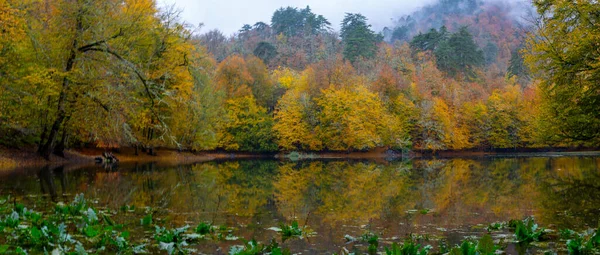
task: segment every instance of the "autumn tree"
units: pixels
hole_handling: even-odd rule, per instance
[[[220,31],[215,29],[207,32],[195,38],[201,42],[201,43],[214,58],[218,62],[220,62],[226,58],[228,53],[228,44],[227,46],[228,40],[226,36]]]
[[[259,105],[266,108],[271,112],[274,108],[280,95],[279,91],[274,82],[269,75],[269,71],[267,67],[262,60],[254,56],[250,56],[246,58],[247,69],[249,73],[252,78],[252,82],[250,85],[251,90],[256,100]]]
[[[514,77],[507,86],[501,90],[495,90],[488,99],[485,107],[487,112],[485,119],[487,123],[484,127],[489,127],[487,137],[490,147],[499,148],[534,147],[540,145],[539,123],[540,109],[540,96],[537,88],[528,88],[523,90],[520,85],[516,84]],[[481,127],[481,131],[486,130]]]
[[[471,146],[468,139],[468,130],[458,120],[454,110],[442,99],[438,97],[434,97],[431,101],[425,100],[421,102],[421,113],[416,124],[415,131],[415,141],[417,148],[434,151],[448,149],[465,149]]]
[[[225,113],[223,108],[224,100],[224,93],[215,86],[213,79],[214,64],[213,59],[206,57],[204,47],[196,45],[195,54],[196,58],[189,71],[193,78],[194,84],[189,98],[185,101],[181,100],[176,102],[172,115],[172,133],[176,140],[176,145],[180,148],[196,150],[208,150],[215,149],[218,144],[219,123],[222,117]]]
[[[507,16],[510,8],[471,0],[445,0],[425,8],[416,15],[398,19],[396,29],[386,29],[383,34],[394,44],[380,43],[383,37],[375,33],[362,14],[346,14],[339,34],[331,30],[325,17],[313,13],[309,7],[301,9],[291,7],[276,9],[270,24],[259,22],[244,24],[238,32],[229,38],[216,29],[201,35],[194,34],[194,28],[181,21],[173,7],[158,8],[154,0],[115,0],[103,1],[81,0],[0,0],[0,143],[18,147],[24,144],[37,144],[42,156],[61,155],[66,147],[92,145],[104,148],[131,146],[153,153],[153,148],[160,146],[182,149],[266,152],[300,150],[369,150],[377,147],[436,150],[473,148],[488,149],[540,146],[539,137],[560,145],[593,144],[600,128],[597,99],[597,55],[591,37],[596,36],[596,5],[582,3],[576,5],[553,0],[535,2],[541,14],[539,28],[524,47],[515,26]],[[530,81],[525,62],[543,82]]]
[[[401,92],[401,88],[406,87],[405,82],[402,76],[394,71],[391,67],[387,65],[383,65],[380,70],[375,81],[374,82],[372,88],[374,91],[379,92],[382,99],[392,99],[397,97]]]
[[[466,126],[469,137],[468,136],[469,142],[475,148],[489,148],[488,135],[490,132],[491,127],[490,126],[489,116],[487,104],[483,102],[468,102],[463,105],[461,110],[462,114],[459,120],[462,124]]]
[[[600,68],[598,68],[600,61],[600,53],[598,49],[597,39],[600,34],[600,30],[597,25],[599,21],[597,13],[600,12],[600,5],[593,1],[565,1],[548,0],[544,1],[534,1],[539,17],[536,23],[537,30],[531,33],[527,41],[526,55],[525,59],[532,72],[542,80],[541,89],[545,103],[548,118],[544,120],[556,127],[554,137],[574,141],[586,141],[595,140],[600,137],[600,103],[599,88]]]
[[[61,75],[56,104],[53,106],[56,110],[51,119],[47,133],[43,131],[39,151],[47,159],[55,148],[59,133],[62,129],[61,144],[65,139],[65,135],[67,135],[65,121],[69,120],[74,108],[71,102],[77,102],[83,92],[81,84],[90,84],[89,81],[94,80],[93,74],[100,75],[101,70],[86,69],[90,66],[101,66],[109,62],[97,61],[92,55],[99,55],[107,60],[111,59],[126,67],[132,77],[136,77],[138,84],[146,88],[146,95],[152,103],[149,107],[153,113],[156,121],[160,121],[154,110],[154,96],[151,91],[150,82],[142,71],[133,63],[127,60],[122,52],[130,49],[128,43],[139,38],[144,38],[141,33],[148,32],[147,28],[156,25],[160,22],[152,15],[157,12],[152,1],[125,2],[123,6],[108,2],[80,1],[56,1],[54,6],[59,14],[53,14],[45,31],[39,34],[45,37],[38,40],[46,42],[49,47],[45,48],[53,58],[46,63],[44,68],[53,68],[53,66],[61,66],[61,70],[57,70]]]
[[[10,145],[13,144],[18,145],[22,142],[21,139],[30,140],[34,136],[26,134],[31,132],[25,130],[28,125],[27,118],[31,116],[23,112],[22,105],[25,103],[29,105],[28,101],[23,101],[23,94],[28,93],[35,93],[35,90],[28,91],[27,89],[21,87],[19,83],[22,73],[18,71],[23,67],[23,63],[18,63],[23,60],[22,52],[18,51],[18,45],[26,38],[26,21],[23,16],[23,12],[18,7],[14,6],[12,1],[0,1],[0,25],[3,27],[0,30],[0,110],[0,144]],[[25,138],[29,135],[29,139]],[[19,86],[14,85],[19,84]]]
[[[59,0],[55,1],[35,1],[17,6],[27,18],[23,28],[29,38],[22,41],[23,57],[18,69],[12,72],[11,77],[21,76],[13,83],[0,82],[0,88],[10,88],[11,93],[6,95],[24,102],[17,113],[24,119],[31,119],[36,121],[22,122],[28,130],[32,130],[36,133],[40,154],[47,158],[53,153],[60,155],[69,143],[91,143],[103,147],[115,147],[123,145],[152,147],[157,145],[182,146],[180,142],[188,139],[179,139],[176,134],[192,134],[190,126],[173,118],[174,114],[196,112],[199,106],[196,87],[201,81],[206,83],[213,64],[204,51],[191,43],[191,33],[188,26],[178,20],[178,13],[172,8],[165,8],[159,11],[153,1],[82,1]],[[11,101],[2,99],[0,104]]]
[[[258,105],[252,95],[233,98],[227,100],[225,105],[226,111],[226,116],[222,120],[219,143],[219,147],[227,150],[253,152],[269,152],[276,151],[277,147],[272,133],[273,119],[267,112],[265,108]]]
[[[308,86],[309,94],[313,96],[317,96],[321,94],[323,90],[332,86],[335,87],[339,87],[348,86],[348,84],[355,84],[359,78],[356,74],[356,71],[349,61],[345,60],[341,55],[335,55],[337,56],[322,60],[309,66],[303,73],[304,79],[306,79],[306,85]]]
[[[397,138],[394,136],[400,133],[392,128],[399,126],[396,119],[389,114],[376,94],[369,92],[364,86],[358,85],[354,87],[344,87],[339,89],[331,88],[324,91],[322,96],[315,100],[320,109],[319,118],[319,125],[317,128],[317,134],[327,149],[340,151],[347,150],[366,150],[374,148],[378,146],[401,146],[404,141],[401,137]]]
[[[0,4],[0,15],[2,23],[2,30],[0,30],[0,63],[2,67],[6,67],[10,59],[6,57],[17,49],[14,48],[17,43],[25,37],[25,21],[20,10],[12,6],[10,2],[6,1],[2,1]],[[3,71],[4,77],[6,71]]]
[[[224,92],[227,98],[241,97],[251,95],[252,91],[250,86],[254,83],[254,80],[248,69],[246,62],[240,55],[234,55],[227,58],[218,65],[215,78],[218,88]]]
[[[279,147],[283,150],[310,150],[317,151],[322,149],[322,142],[316,136],[314,131],[315,127],[311,123],[310,118],[311,108],[314,104],[308,94],[298,89],[289,89],[279,101],[276,109],[274,118],[276,122],[272,129],[276,134]]]

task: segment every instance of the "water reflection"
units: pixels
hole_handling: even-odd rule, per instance
[[[183,166],[163,167],[156,164],[120,165],[118,171],[94,167],[76,170],[45,167],[37,171],[35,176],[15,173],[1,178],[0,193],[4,195],[8,193],[27,199],[28,195],[49,194],[51,201],[68,200],[76,193],[85,193],[86,197],[97,199],[101,205],[116,208],[126,204],[140,207],[165,208],[157,211],[157,217],[168,219],[173,226],[204,221],[238,227],[240,236],[265,241],[277,236],[275,232],[265,229],[294,219],[316,231],[319,238],[289,243],[297,251],[337,250],[344,246],[344,234],[359,235],[368,229],[387,237],[404,237],[411,233],[438,235],[455,244],[464,236],[480,231],[472,226],[534,215],[542,225],[578,229],[597,226],[600,213],[600,157],[537,157],[533,158],[501,158],[422,160],[391,162],[384,164],[362,161],[312,161],[298,162],[259,160],[214,162]],[[224,250],[227,244],[206,244],[207,251],[221,245]]]
[[[40,189],[41,194],[50,196],[50,198],[53,202],[57,202],[59,195],[57,192],[57,189],[55,181],[58,180],[60,184],[60,196],[63,196],[67,191],[67,181],[66,176],[64,172],[64,167],[61,166],[53,168],[47,166],[38,170],[36,175],[39,183]]]

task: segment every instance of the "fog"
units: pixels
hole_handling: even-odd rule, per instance
[[[415,1],[410,0],[296,0],[173,0],[158,0],[159,5],[166,6],[175,5],[177,9],[182,11],[181,16],[184,21],[196,26],[201,23],[205,24],[200,32],[205,32],[212,29],[219,29],[225,34],[230,35],[236,32],[245,24],[253,24],[259,21],[269,23],[273,12],[280,7],[290,6],[304,8],[309,5],[313,12],[325,16],[332,24],[332,28],[339,31],[340,24],[345,13],[360,13],[368,18],[375,31],[380,31],[386,26],[391,26],[395,23],[391,19],[409,14],[420,7],[436,1],[432,0]]]

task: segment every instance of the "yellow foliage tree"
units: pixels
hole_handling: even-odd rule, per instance
[[[489,112],[488,116],[490,129],[488,137],[491,146],[498,148],[514,148],[522,146],[531,146],[536,144],[539,138],[538,131],[538,120],[535,116],[539,116],[539,100],[535,89],[528,92],[528,99],[526,101],[520,86],[516,85],[508,85],[504,90],[495,90],[489,98],[487,103],[487,107]]]
[[[389,114],[378,96],[361,85],[352,88],[344,87],[339,89],[331,88],[324,90],[321,97],[316,99],[317,104],[320,109],[319,118],[319,125],[316,129],[318,136],[323,143],[325,148],[338,151],[349,150],[366,150],[374,148],[378,146],[390,145],[394,146],[396,144],[386,144],[386,142],[391,142],[402,139],[394,139],[397,134],[393,128],[399,126],[398,120]]]
[[[447,149],[461,149],[468,148],[470,145],[468,139],[468,131],[465,127],[460,125],[450,109],[444,100],[438,97],[434,97],[432,101],[425,101],[421,102],[423,110],[417,124],[418,142],[419,149],[434,150],[432,151]]]
[[[520,100],[522,100],[520,96],[520,89],[516,86],[510,86],[505,91],[495,90],[488,99],[487,105],[489,110],[490,131],[488,138],[491,146],[498,148],[512,148],[517,147],[519,140],[519,134],[521,126],[519,108]]]
[[[488,110],[487,105],[483,102],[467,102],[462,106],[461,110],[461,114],[459,122],[467,128],[469,137],[469,143],[474,147],[482,147],[484,148],[488,146],[487,136],[490,128],[489,125],[488,114]]]
[[[273,119],[267,112],[265,108],[257,105],[253,95],[234,98],[227,100],[225,105],[226,113],[226,117],[222,120],[221,129],[219,135],[219,147],[228,150],[236,150],[250,152],[269,152],[277,150],[277,146],[274,141],[274,138],[272,133]]]
[[[307,109],[312,103],[309,97],[306,93],[293,89],[287,91],[279,101],[274,118],[276,122],[273,129],[276,134],[279,147],[285,150],[318,150],[322,149],[322,143],[316,136],[308,120]]]

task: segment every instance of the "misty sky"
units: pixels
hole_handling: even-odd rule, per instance
[[[392,24],[391,18],[396,18],[405,14],[409,14],[417,8],[432,2],[435,0],[315,0],[156,0],[161,5],[175,4],[182,12],[182,19],[193,25],[204,23],[204,27],[200,32],[205,32],[212,29],[220,29],[225,35],[230,35],[238,30],[245,24],[253,24],[259,20],[269,24],[272,15],[275,10],[283,6],[290,6],[303,8],[309,5],[314,13],[324,15],[332,24],[333,29],[339,32],[339,25],[346,12],[354,13],[358,12],[367,17],[374,30],[378,32],[384,27]]]

